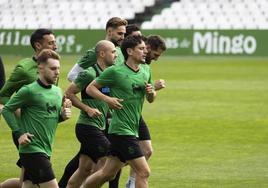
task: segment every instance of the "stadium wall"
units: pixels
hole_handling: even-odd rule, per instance
[[[168,49],[165,55],[172,55],[195,56],[203,55],[214,56],[268,56],[267,50],[268,48],[268,30],[144,30],[142,31],[145,35],[154,34],[160,35],[165,39]],[[60,54],[83,54],[88,49],[92,47],[100,40],[104,38],[105,34],[104,30],[54,30]],[[27,55],[31,55],[33,50],[29,48],[30,42],[30,36],[33,30],[0,30],[0,54]]]

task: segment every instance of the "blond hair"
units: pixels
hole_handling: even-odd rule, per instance
[[[109,27],[116,28],[122,26],[127,26],[128,23],[127,20],[119,18],[120,17],[114,17],[110,18],[106,24],[106,31]]]

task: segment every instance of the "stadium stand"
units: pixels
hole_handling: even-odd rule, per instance
[[[136,23],[140,25],[142,29],[233,29],[268,29],[268,0],[179,0],[146,0],[142,1],[138,0],[116,0],[112,1],[108,0],[18,0],[0,0],[0,29],[34,29],[38,27],[46,27],[56,29],[103,29],[107,20],[111,17],[118,16],[126,19],[131,23]]]
[[[267,10],[268,6],[268,0],[201,0],[181,0],[181,1],[172,3],[170,7],[163,9],[160,14],[155,15],[148,21],[143,22],[141,26],[142,29],[150,29],[154,28],[161,29],[165,28],[172,29],[268,29],[268,14]]]
[[[148,0],[144,1],[134,0],[115,0],[117,1],[99,0],[78,0],[80,1],[72,0],[0,0],[0,28],[4,29],[34,29],[38,27],[47,27],[55,29],[86,29],[90,28],[95,29],[104,28],[107,21],[110,17],[117,16],[127,19],[133,19],[136,13],[143,12],[146,6],[153,6],[156,0]]]

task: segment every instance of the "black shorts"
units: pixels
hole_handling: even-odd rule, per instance
[[[149,130],[147,125],[144,120],[142,116],[141,117],[139,123],[139,140],[142,141],[147,140],[151,140],[151,138]]]
[[[52,166],[50,162],[50,157],[43,153],[20,153],[20,157],[21,161],[22,164],[25,169],[23,181],[29,180],[30,181],[34,184],[38,184],[47,182],[52,180],[56,178],[52,169]]]
[[[125,163],[126,161],[138,158],[144,156],[144,155],[139,145],[138,140],[135,136],[120,135],[110,134],[109,137],[109,139],[111,143],[111,147],[109,153],[111,155],[115,156],[119,158],[121,162]]]
[[[107,156],[110,143],[106,136],[105,135],[104,131],[102,131],[96,127],[88,125],[78,124],[76,126],[76,136],[79,141],[81,144],[80,150],[79,152],[88,156],[96,163],[102,157]]]

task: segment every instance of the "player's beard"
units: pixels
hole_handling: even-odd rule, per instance
[[[121,45],[121,41],[118,41],[114,39],[111,39],[111,42],[116,46],[120,46]]]
[[[51,85],[54,84],[56,84],[58,79],[58,77],[51,77],[53,78],[49,77],[45,77],[47,83]]]

